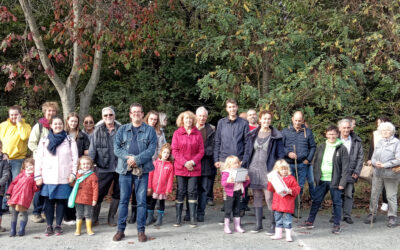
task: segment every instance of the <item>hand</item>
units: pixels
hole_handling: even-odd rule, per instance
[[[171,192],[166,192],[166,196],[168,196],[170,193]]]
[[[17,123],[20,123],[22,121],[22,117],[20,113],[17,117],[17,121],[16,119]]]
[[[92,204],[92,206],[96,206],[97,202],[98,201],[93,201]]]
[[[306,165],[310,164],[309,163],[309,161],[307,159],[302,162]]]
[[[10,195],[6,195],[6,199],[9,200],[11,196]]]
[[[251,179],[250,178],[247,174],[246,179],[247,181]]]
[[[352,176],[353,179],[358,179],[358,175],[353,173]]]
[[[219,169],[221,166],[221,162],[215,162],[214,164],[217,169]]]
[[[137,167],[136,164],[136,163],[133,156],[128,156],[127,161],[127,165],[133,167]]]
[[[384,167],[383,164],[384,163],[378,162],[376,164],[377,169],[378,168],[383,168]]]
[[[298,158],[297,157],[297,155],[293,152],[291,152],[288,154],[289,158],[294,159]]]
[[[339,191],[340,190],[343,190],[345,188],[342,186],[338,186]]]
[[[367,163],[370,167],[372,165],[372,161],[370,160],[368,160]]]
[[[41,186],[43,183],[43,179],[40,179],[36,181],[36,185],[39,186]]]
[[[147,196],[151,196],[153,192],[153,191],[150,187],[147,191]]]
[[[292,194],[292,189],[288,189],[288,194],[292,195],[290,194]]]
[[[229,183],[234,183],[234,178],[233,177],[229,177],[227,181]]]
[[[69,183],[73,183],[75,180],[76,179],[72,176],[70,176],[69,179]]]
[[[9,158],[7,154],[3,154],[3,160],[9,160]]]

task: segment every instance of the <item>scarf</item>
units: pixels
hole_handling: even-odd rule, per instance
[[[86,170],[79,169],[78,172],[78,174],[84,175],[89,173],[92,172],[92,169]]]
[[[39,124],[40,122],[43,126],[44,127],[50,130],[50,125],[48,120],[44,117],[39,119]]]
[[[50,152],[52,155],[56,155],[56,150],[59,145],[64,141],[67,136],[66,132],[64,130],[61,132],[57,134],[54,134],[52,129],[51,128],[48,135],[49,143],[47,147],[47,148]]]

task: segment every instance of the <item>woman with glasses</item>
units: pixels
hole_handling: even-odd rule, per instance
[[[88,115],[84,117],[83,124],[83,128],[82,132],[86,134],[90,137],[93,134],[94,130],[94,120],[92,116],[90,115]]]

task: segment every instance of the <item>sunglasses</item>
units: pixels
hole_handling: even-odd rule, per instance
[[[114,115],[112,114],[104,114],[103,117],[112,117]]]
[[[84,124],[94,124],[94,121],[84,121]]]

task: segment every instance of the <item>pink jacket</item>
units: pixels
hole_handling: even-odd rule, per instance
[[[72,176],[76,178],[77,167],[78,163],[78,153],[77,146],[75,141],[68,136],[57,148],[56,155],[52,155],[47,148],[49,141],[47,138],[40,141],[37,152],[35,161],[35,180],[43,179],[44,184],[69,184],[69,177]]]
[[[186,130],[182,127],[179,128],[174,132],[172,140],[172,153],[174,157],[174,161],[175,175],[180,176],[201,176],[201,160],[204,154],[204,148],[203,139],[200,131],[198,131],[194,125],[189,136],[186,132]],[[184,166],[185,162],[192,160],[195,162],[194,170],[190,171]]]
[[[231,197],[233,196],[234,188],[234,183],[228,183],[227,181],[230,174],[230,171],[228,170],[226,170],[221,173],[221,185],[223,186],[226,193],[226,195]],[[246,180],[248,181],[243,182],[243,188],[247,187],[250,183],[250,180]],[[244,190],[242,190],[242,194],[244,198]]]
[[[174,169],[172,163],[168,161],[164,162],[159,159],[157,159],[157,160],[153,162],[155,169],[149,173],[148,188],[153,190],[154,193],[163,195],[167,193],[165,192],[171,193],[173,188],[174,174]]]

